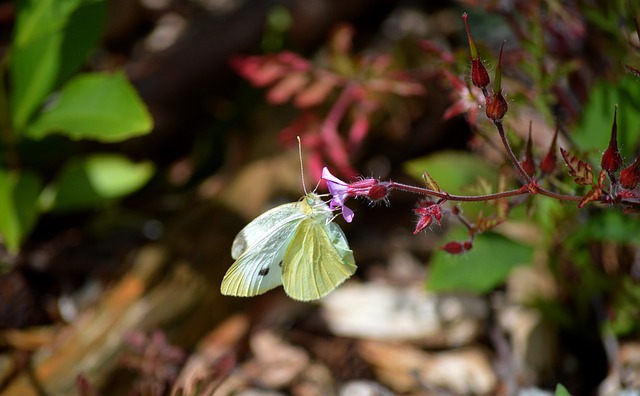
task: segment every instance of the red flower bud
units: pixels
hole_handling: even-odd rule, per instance
[[[413,233],[415,235],[419,233],[421,231],[426,228],[432,223],[433,219],[433,217],[429,216],[422,216],[424,217],[419,217],[416,227]]]
[[[442,211],[439,205],[434,202],[428,201],[422,201],[418,203],[418,207],[414,208],[414,213],[419,216],[418,222],[414,231],[414,235],[426,228],[435,220],[439,225],[442,217]]]
[[[464,253],[468,251],[472,248],[472,241],[467,241],[461,242],[455,241],[449,242],[440,248],[450,254],[460,254]]]
[[[552,173],[555,169],[557,160],[557,140],[559,128],[556,128],[552,142],[550,147],[545,157],[540,164],[540,169],[543,174],[548,174]]]
[[[622,187],[628,190],[632,190],[637,186],[640,181],[640,156],[635,161],[635,162],[620,172],[620,183]]]
[[[486,103],[486,114],[488,118],[495,122],[501,121],[508,109],[508,105],[501,91],[490,94],[487,98]]]
[[[473,58],[471,65],[471,78],[473,85],[479,88],[484,89],[490,82],[490,78],[487,71],[480,58]]]
[[[616,106],[610,141],[608,147],[604,153],[601,159],[601,165],[602,169],[612,174],[618,170],[622,165],[622,160],[621,155],[618,148],[617,139],[617,124],[616,120],[617,116],[617,106]]]
[[[521,161],[520,164],[523,169],[529,177],[533,177],[535,173],[535,164],[533,156],[532,142],[531,133],[531,122],[530,124],[529,131],[529,135],[525,151],[525,160]]]

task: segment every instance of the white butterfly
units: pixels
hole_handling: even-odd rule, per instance
[[[332,222],[333,212],[325,202],[316,193],[308,193],[297,202],[282,205],[270,210],[256,218],[240,231],[234,240],[232,247],[232,257],[236,260],[227,272],[222,282],[221,289],[222,294],[243,297],[259,295],[282,284],[286,293],[293,299],[307,301],[319,299],[329,293],[353,274],[356,269],[354,258],[344,234],[338,225]]]

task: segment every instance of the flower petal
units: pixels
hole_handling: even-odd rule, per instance
[[[339,179],[333,175],[331,173],[328,169],[327,167],[324,167],[322,171],[322,180],[323,178],[326,182],[329,187],[332,183],[333,184],[341,185],[346,187],[347,183]]]
[[[343,205],[342,208],[342,215],[346,222],[351,223],[355,215],[355,213],[349,208]]]

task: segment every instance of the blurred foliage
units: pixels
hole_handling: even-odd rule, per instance
[[[634,158],[640,143],[640,98],[640,83],[636,77],[625,76],[614,82],[600,81],[596,83],[589,93],[588,100],[583,109],[580,120],[572,135],[578,147],[584,150],[592,150],[594,160],[598,160],[602,149],[607,146],[610,137],[607,131],[611,128],[613,108],[619,104],[618,117],[618,142],[623,158]]]
[[[53,209],[77,210],[89,208],[111,199],[122,197],[141,187],[154,172],[151,163],[134,164],[123,157],[95,155],[87,159],[71,158],[58,177],[46,186],[44,175],[49,169],[24,169],[22,158],[47,148],[48,142],[39,140],[50,134],[58,134],[74,140],[88,139],[103,142],[117,142],[148,133],[152,128],[154,122],[134,89],[121,72],[98,72],[77,74],[98,42],[106,18],[106,0],[22,0],[17,2],[16,19],[10,53],[3,65],[11,85],[0,87],[0,155],[4,167],[0,167],[0,209],[3,214],[0,224],[0,233],[9,252],[17,253],[22,242],[31,230],[41,212]],[[35,140],[29,144],[23,144],[23,140]]]

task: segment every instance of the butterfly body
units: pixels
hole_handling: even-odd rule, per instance
[[[226,273],[221,286],[221,292],[226,295],[246,297],[261,294],[282,284],[287,294],[294,299],[305,301],[318,299],[329,293],[353,274],[356,269],[354,258],[343,232],[338,225],[332,222],[333,213],[327,204],[315,193],[308,193],[298,202],[281,205],[262,214],[240,231],[234,240],[232,247],[232,257],[236,260]]]

